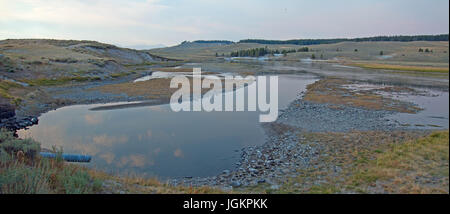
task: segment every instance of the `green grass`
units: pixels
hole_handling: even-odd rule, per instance
[[[137,72],[135,71],[129,71],[131,72],[126,72],[114,73],[110,75],[112,78],[118,78],[128,76],[132,74],[134,74]]]
[[[9,100],[10,100],[10,103],[15,105],[17,106],[21,103],[22,99],[19,97],[12,95],[9,90],[15,88],[24,88],[21,85],[10,81],[4,80],[0,80],[0,96]]]
[[[80,82],[93,81],[97,81],[101,79],[98,77],[85,77],[77,76],[73,76],[71,77],[64,77],[52,79],[48,79],[44,78],[29,80],[22,80],[25,82],[31,85],[32,86],[54,86],[67,84],[71,82]]]
[[[23,87],[19,84],[15,83],[11,81],[5,80],[0,80],[0,90],[4,90],[6,91],[12,88],[18,88]]]

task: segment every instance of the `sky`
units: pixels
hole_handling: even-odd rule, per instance
[[[183,41],[204,40],[230,40],[234,41],[251,38],[265,39],[334,38],[348,38],[387,35],[445,34],[449,32],[449,0],[294,0],[138,0],[0,0],[0,39],[15,38],[39,38],[93,40],[118,45],[123,47],[142,48],[164,45],[169,46],[175,45]]]

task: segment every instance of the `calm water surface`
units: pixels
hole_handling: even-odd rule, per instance
[[[145,106],[93,112],[92,108],[106,105],[76,105],[61,108],[44,114],[39,118],[39,124],[28,129],[19,131],[19,137],[31,137],[40,142],[44,148],[50,148],[54,145],[63,147],[64,152],[89,154],[93,156],[92,162],[87,165],[117,174],[133,174],[162,177],[209,176],[215,175],[226,169],[233,168],[239,157],[241,148],[251,145],[258,145],[264,143],[265,135],[259,123],[259,112],[172,112],[169,105]],[[305,90],[307,85],[313,83],[318,78],[308,75],[287,75],[279,77],[279,109],[284,108],[298,96],[300,92]]]

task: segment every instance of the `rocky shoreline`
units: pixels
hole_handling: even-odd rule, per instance
[[[33,125],[38,124],[38,118],[33,116],[22,117],[18,117],[14,116],[9,118],[1,119],[0,124],[0,128],[5,128],[9,130],[15,131],[17,130],[26,128]]]
[[[27,117],[16,116],[15,109],[13,106],[5,104],[1,104],[0,107],[0,128],[5,128],[9,130],[15,131],[21,129],[37,124],[38,124],[38,118],[33,116],[25,116]]]

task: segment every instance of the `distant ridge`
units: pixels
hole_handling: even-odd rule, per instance
[[[226,44],[230,44],[234,43],[233,41],[223,40],[195,40],[197,41],[193,41],[193,43],[217,43]]]
[[[329,44],[337,43],[342,42],[354,42],[377,41],[396,41],[400,42],[423,41],[449,41],[449,34],[442,34],[438,35],[426,35],[404,36],[379,36],[373,37],[355,38],[351,39],[347,38],[325,39],[304,39],[282,40],[275,40],[253,39],[249,39],[241,40],[237,43],[247,43],[270,44],[282,44],[305,45]]]

